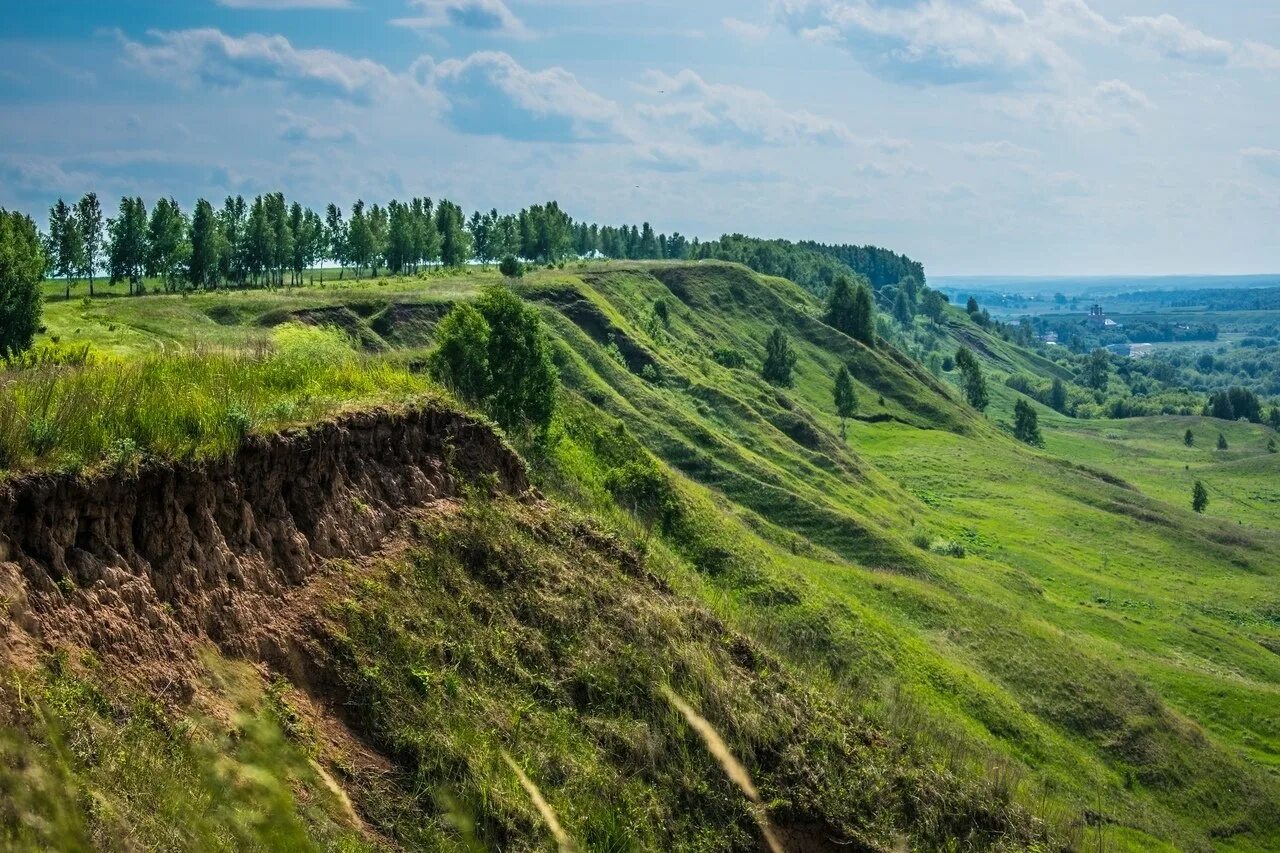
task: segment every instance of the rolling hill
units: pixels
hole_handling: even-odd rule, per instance
[[[1280,644],[1278,455],[1266,453],[1267,428],[1191,417],[1076,422],[1035,403],[1048,444],[1040,451],[1015,441],[1006,429],[1018,393],[995,382],[987,418],[966,407],[951,385],[884,341],[870,348],[823,324],[820,302],[800,286],[731,263],[605,263],[536,271],[514,287],[550,330],[563,390],[549,436],[509,436],[510,446],[435,390],[327,401],[319,428],[262,412],[239,447],[120,471],[46,448],[35,473],[10,478],[3,514],[9,679],[5,682],[1,828],[19,846],[285,846],[545,849],[551,836],[502,755],[522,766],[584,849],[755,849],[757,816],[665,696],[667,687],[696,706],[750,771],[787,849],[1102,849],[1269,850],[1280,844]],[[126,364],[189,349],[253,351],[290,323],[340,328],[366,360],[417,377],[441,316],[499,278],[473,271],[285,290],[65,301],[46,307],[47,337]],[[974,349],[987,369],[1051,377],[1056,365],[993,336],[952,310],[934,334]],[[148,518],[173,541],[196,543],[166,565],[141,546],[132,501],[93,498],[130,492],[147,481],[204,484],[207,506],[166,485]],[[791,387],[770,386],[757,371],[766,338],[781,327],[798,354]],[[851,370],[860,406],[842,438],[831,383],[840,364]],[[324,446],[333,465],[300,480],[288,448]],[[56,542],[23,535],[33,505],[62,521]],[[273,482],[284,501],[219,499]],[[1209,513],[1189,510],[1192,480],[1211,486]],[[1232,450],[1215,451],[1207,437],[1223,431]],[[405,424],[438,424],[408,441]],[[394,487],[406,465],[415,488]],[[1188,427],[1207,439],[1185,446]]]

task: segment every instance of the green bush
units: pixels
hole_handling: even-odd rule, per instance
[[[509,278],[518,278],[523,276],[524,271],[523,266],[517,258],[513,255],[508,254],[502,258],[499,264],[499,270],[502,275]]]

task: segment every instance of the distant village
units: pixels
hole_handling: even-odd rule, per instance
[[[1117,331],[1122,328],[1122,324],[1107,316],[1101,304],[1095,303],[1090,307],[1087,318],[1081,323],[1100,331]],[[1146,343],[1116,343],[1104,347],[1109,352],[1118,356],[1137,359],[1151,356],[1154,352],[1154,344]],[[1059,334],[1054,331],[1050,331],[1041,336],[1041,340],[1048,346],[1059,346]]]

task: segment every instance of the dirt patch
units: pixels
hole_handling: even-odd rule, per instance
[[[85,477],[65,474],[28,476],[0,485],[0,597],[8,606],[0,615],[0,638],[7,647],[78,645],[121,663],[193,662],[197,641],[207,637],[228,653],[260,659],[262,632],[284,591],[305,584],[327,558],[347,558],[374,553],[400,521],[404,510],[462,494],[468,483],[483,481],[493,491],[518,495],[530,492],[524,464],[489,427],[455,412],[421,407],[404,412],[372,411],[268,437],[250,437],[233,457],[196,463],[148,463],[135,472]]]

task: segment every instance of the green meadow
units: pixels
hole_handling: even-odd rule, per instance
[[[935,375],[885,342],[870,348],[824,325],[819,301],[795,284],[725,263],[609,263],[534,271],[514,286],[550,330],[562,385],[558,412],[545,441],[513,436],[557,512],[581,513],[638,546],[673,591],[753,639],[831,717],[875,732],[862,775],[815,758],[809,770],[846,787],[817,784],[810,795],[850,804],[846,827],[863,827],[870,847],[889,845],[924,819],[849,794],[863,784],[915,790],[935,829],[915,836],[925,850],[965,836],[943,816],[1005,811],[1015,827],[969,834],[956,848],[1273,851],[1280,843],[1280,457],[1267,451],[1270,428],[1191,416],[1075,421],[1034,402],[1046,444],[1036,450],[1009,435],[1018,394],[999,380],[1011,371],[1051,378],[1057,366],[949,313],[938,335],[971,344],[987,372],[994,402],[984,417],[963,404],[952,374]],[[315,420],[342,410],[444,394],[421,372],[436,324],[450,307],[501,281],[496,272],[478,269],[405,278],[332,281],[290,289],[48,300],[35,361],[9,370],[0,393],[0,437],[7,469],[92,467],[121,454],[173,456],[230,452],[245,433]],[[673,771],[624,781],[645,732],[671,725],[642,684],[674,659],[693,693],[734,720],[731,744],[750,755],[779,748],[789,711],[746,703],[687,621],[635,604],[614,614],[638,622],[636,647],[591,655],[576,674],[598,690],[599,716],[554,712],[540,691],[500,680],[502,647],[431,592],[434,583],[489,603],[455,559],[425,554],[409,558],[415,599],[393,593],[379,574],[359,600],[335,605],[332,631],[346,648],[348,689],[374,709],[366,734],[403,755],[436,743],[438,762],[418,760],[397,794],[356,779],[357,803],[389,836],[442,845],[458,836],[433,817],[446,810],[403,793],[445,787],[460,793],[458,807],[509,840],[533,831],[527,806],[491,759],[498,737],[466,722],[468,712],[527,702],[528,762],[568,766],[541,766],[544,792],[588,849],[654,849],[656,824],[685,820],[667,804],[691,783]],[[428,622],[497,662],[450,686],[452,700],[433,706],[416,693],[411,675],[432,639]],[[649,465],[670,491],[659,519],[619,492],[618,471]],[[767,337],[779,326],[798,355],[790,387],[768,385],[758,370]],[[556,577],[571,570],[522,530],[492,534],[500,542]],[[859,405],[843,432],[831,396],[839,366],[850,368]],[[280,801],[323,845],[344,847],[328,818]],[[484,515],[443,537],[486,536],[509,522]],[[794,779],[776,768],[762,772],[765,797],[783,797]],[[141,784],[93,775],[73,760],[66,773],[85,784]],[[1199,479],[1210,491],[1206,513],[1191,512],[1191,487]],[[82,712],[59,677],[50,681],[71,719]],[[605,641],[606,625],[583,627],[584,649]],[[698,813],[703,820],[747,820],[721,807]],[[607,750],[605,718],[629,746]],[[186,401],[157,415],[159,394]],[[298,761],[288,737],[270,747]],[[930,795],[923,773],[948,780]],[[517,636],[517,615],[495,621]],[[706,837],[683,847],[717,849]],[[678,837],[698,837],[692,819]]]

